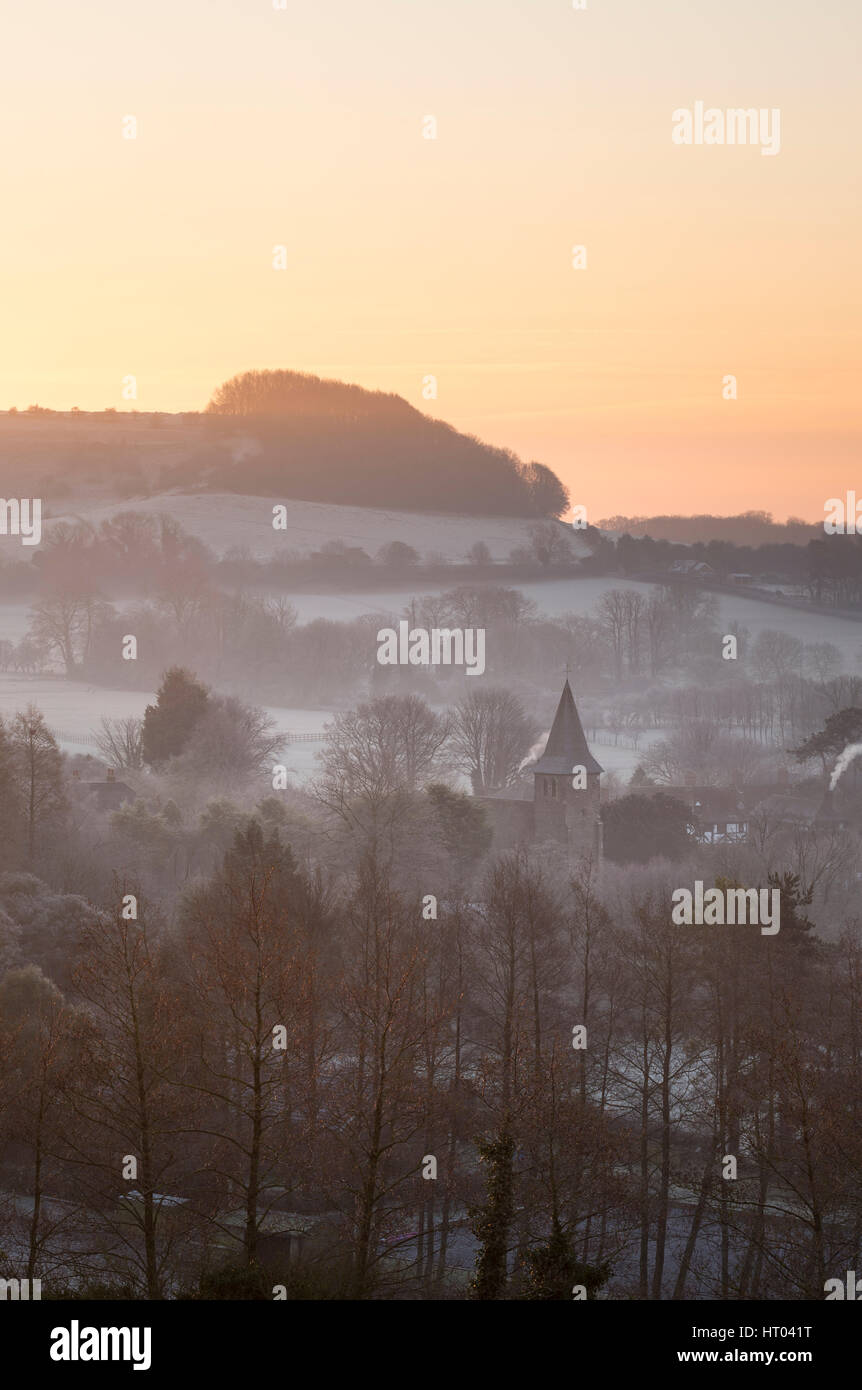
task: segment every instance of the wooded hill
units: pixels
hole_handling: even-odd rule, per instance
[[[568,505],[568,494],[556,475],[541,463],[521,463],[511,451],[492,447],[418,411],[401,397],[291,371],[257,371],[241,374],[220,386],[203,414],[168,415],[125,412],[52,412],[39,407],[0,415],[0,483],[10,495],[42,494],[51,498],[85,491],[133,497],[169,489],[223,491],[405,510],[542,518],[559,517]]]

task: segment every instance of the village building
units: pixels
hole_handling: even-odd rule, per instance
[[[71,785],[73,794],[78,801],[86,801],[99,812],[112,812],[118,810],[125,802],[134,800],[135,792],[126,783],[117,779],[113,768],[108,767],[104,779],[95,780],[83,780],[75,770],[72,774]]]
[[[600,860],[602,851],[602,833],[600,815],[600,780],[603,770],[589,749],[570,686],[566,680],[553,723],[542,755],[528,771],[532,778],[532,795],[523,796],[508,788],[478,797],[492,828],[494,852],[502,852],[522,846],[552,841],[565,847],[573,859],[590,856]]]
[[[547,742],[539,759],[525,770],[533,785],[490,790],[478,797],[493,833],[492,850],[494,854],[548,842],[563,846],[573,860],[590,856],[597,864],[602,859],[601,780],[603,769],[589,749],[570,685],[566,680]],[[831,793],[819,790],[791,788],[788,770],[781,768],[773,782],[722,786],[698,784],[692,779],[684,784],[637,783],[629,787],[628,794],[672,797],[684,803],[690,812],[694,838],[703,845],[743,843],[751,839],[754,823],[763,820],[806,828],[842,827],[850,823],[834,803]]]

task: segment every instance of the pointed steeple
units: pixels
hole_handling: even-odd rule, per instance
[[[601,774],[603,769],[589,750],[568,680],[567,678],[545,748],[538,762],[530,771],[534,774],[571,774],[574,767],[583,766],[588,774]]]

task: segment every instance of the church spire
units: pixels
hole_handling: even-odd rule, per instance
[[[603,769],[589,750],[568,679],[566,679],[556,713],[545,748],[538,762],[530,771],[535,774],[571,774],[574,767],[583,766],[588,774],[601,774]]]

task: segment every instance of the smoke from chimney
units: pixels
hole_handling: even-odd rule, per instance
[[[839,780],[854,759],[862,753],[862,743],[851,743],[842,751],[837,760],[830,779],[829,792],[834,791]]]
[[[538,760],[546,744],[550,734],[550,729],[540,736],[538,740],[534,743],[520,765],[518,771],[522,771],[528,764]]]

